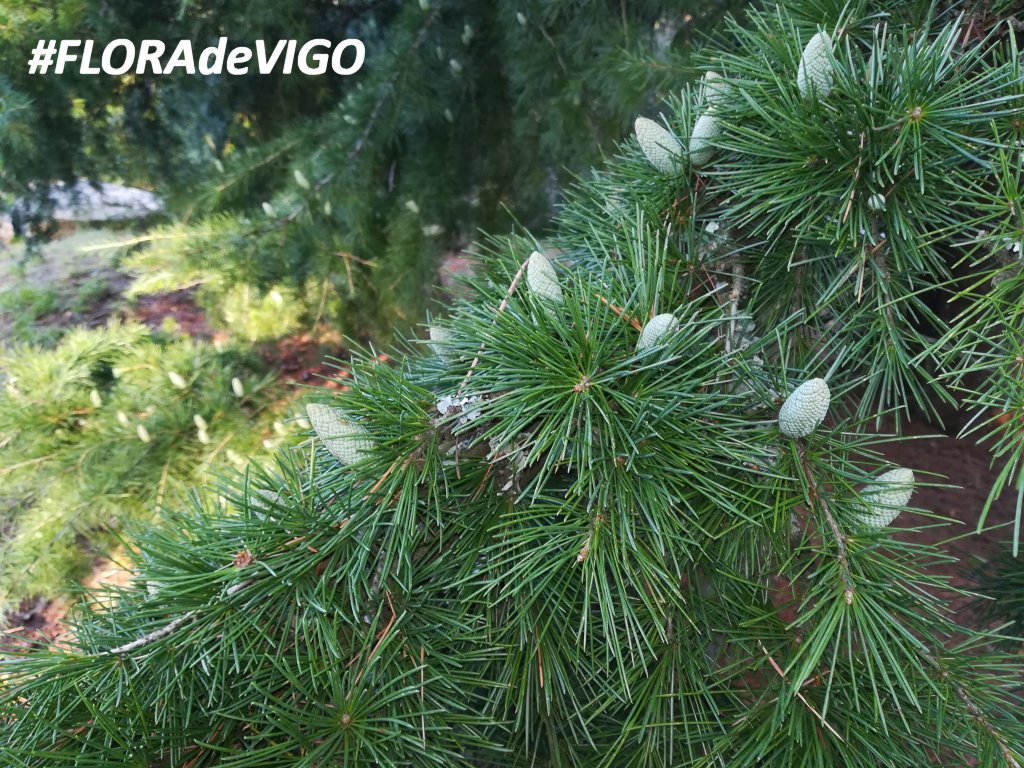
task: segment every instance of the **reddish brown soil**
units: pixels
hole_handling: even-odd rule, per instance
[[[176,323],[176,327],[191,337],[208,340],[214,337],[204,312],[195,303],[195,287],[180,290],[143,296],[139,298],[137,304],[126,313],[128,317],[138,321],[151,328],[157,329],[161,328],[166,319],[170,318]]]
[[[884,450],[886,457],[895,464],[913,469],[919,482],[936,484],[917,488],[910,505],[956,522],[948,525],[923,514],[905,514],[892,524],[897,528],[922,527],[921,531],[906,531],[898,535],[901,540],[940,545],[943,550],[959,558],[962,562],[936,567],[933,572],[950,577],[952,587],[975,589],[970,562],[973,558],[986,559],[1012,538],[1016,499],[1013,490],[1002,494],[993,505],[985,522],[985,530],[977,535],[976,527],[996,474],[990,466],[990,456],[985,448],[964,440],[953,439],[926,425],[910,424],[904,432],[921,438],[894,443]],[[970,598],[950,593],[946,596],[961,623],[971,623]]]
[[[350,374],[339,368],[347,358],[347,354],[340,344],[340,339],[336,334],[322,328],[322,332],[316,336],[309,333],[295,334],[258,347],[259,353],[268,366],[276,371],[281,379],[294,384],[338,389],[343,387],[342,380]]]

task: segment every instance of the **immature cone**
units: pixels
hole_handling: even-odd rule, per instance
[[[526,270],[526,278],[529,289],[533,293],[545,303],[562,304],[564,300],[556,272],[549,259],[538,252],[534,251],[529,258]]]
[[[314,430],[329,452],[343,465],[348,465],[366,458],[372,446],[365,428],[341,417],[342,410],[321,404],[308,404],[305,409]]]
[[[449,342],[452,336],[451,331],[446,328],[439,326],[431,325],[428,329],[429,338],[430,340],[429,345],[437,356],[446,361],[451,361],[453,357],[447,350],[447,342]]]
[[[709,71],[704,74],[701,84],[701,99],[708,110],[720,107],[726,103],[729,95],[729,87],[727,81],[718,73],[713,71]]]
[[[696,169],[704,166],[713,158],[714,148],[711,142],[721,134],[721,123],[713,112],[707,111],[697,119],[690,137],[689,150],[690,165]]]
[[[828,35],[823,32],[819,32],[811,38],[804,50],[798,67],[797,80],[798,88],[802,96],[807,96],[813,92],[822,98],[827,96],[831,91],[833,80],[831,57],[832,43]]]
[[[637,117],[635,123],[635,131],[640,148],[652,166],[661,173],[668,174],[675,174],[678,170],[678,161],[682,153],[681,145],[677,138],[669,131],[658,123],[645,117]]]
[[[643,328],[635,351],[641,352],[662,343],[666,337],[679,329],[679,322],[670,312],[654,316]]]
[[[865,508],[857,517],[864,526],[878,529],[888,527],[908,503],[912,495],[915,478],[913,471],[902,467],[887,471],[881,475],[861,492],[860,496]]]
[[[805,382],[795,389],[786,400],[779,411],[778,420],[780,432],[787,437],[800,438],[810,435],[824,419],[830,404],[830,390],[824,379],[816,378]]]
[[[248,497],[248,501],[249,505],[252,510],[271,511],[271,506],[280,503],[281,499],[281,492],[268,489],[259,488],[252,489]],[[258,512],[256,516],[263,517]]]

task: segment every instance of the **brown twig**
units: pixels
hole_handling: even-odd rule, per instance
[[[149,644],[172,633],[195,616],[196,611],[191,611],[177,618],[165,625],[135,640],[104,652],[100,655],[119,655],[131,652],[139,648]]]
[[[394,608],[391,596],[389,590],[385,589],[385,594],[391,614],[388,622],[382,631],[379,633],[377,641],[367,658],[366,663],[362,666],[353,683],[351,688],[355,688],[360,682],[367,669],[374,659],[376,654],[389,634],[397,618],[397,614]],[[351,694],[351,690],[347,698]]]
[[[1020,762],[1016,760],[1002,736],[991,724],[980,709],[970,697],[966,690],[959,684],[949,679],[949,673],[943,669],[938,659],[927,651],[921,648],[916,648],[918,655],[928,663],[939,675],[942,680],[949,683],[964,705],[966,710],[997,743],[1009,768],[1022,768]]]
[[[610,300],[599,294],[595,293],[594,295],[605,304],[620,318],[629,322],[634,329],[638,331],[643,331],[643,326],[639,320],[625,313],[624,309],[613,304]]]
[[[512,295],[513,295],[529,262],[528,258],[527,260],[523,261],[509,286],[503,299],[499,305],[495,317],[492,321],[492,326],[497,320],[497,316],[504,312]],[[480,360],[480,356],[484,350],[485,346],[482,342],[477,354],[474,358],[456,394],[457,397],[461,395]]]
[[[820,712],[805,698],[798,688],[794,694],[818,719],[840,742],[845,743],[841,735],[828,722]],[[758,639],[758,645],[777,674],[786,682],[785,674],[783,670],[769,653],[767,649],[762,642]]]

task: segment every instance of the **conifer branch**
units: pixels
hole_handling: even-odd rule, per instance
[[[507,290],[505,295],[499,305],[492,321],[492,325],[497,322],[497,317],[504,312],[510,299],[515,292],[529,262],[529,259],[523,261],[511,282]],[[461,395],[469,381],[476,367],[480,361],[480,356],[486,347],[482,342],[457,392],[457,396]]]
[[[799,689],[795,689],[794,694],[821,723],[827,729],[842,743],[846,742],[839,733],[809,701],[804,696]],[[787,682],[784,671],[769,653],[762,641],[758,640],[758,645],[768,660],[771,666],[778,675],[782,678],[783,682]]]
[[[136,650],[171,634],[196,616],[196,611],[191,611],[173,620],[166,625],[151,632],[133,641],[103,652],[98,655],[122,655]]]
[[[607,298],[595,292],[594,296],[610,308],[617,316],[630,323],[633,328],[639,332],[643,331],[643,324],[635,317],[626,314],[624,309],[614,304]]]
[[[809,501],[811,505],[817,504],[824,515],[831,531],[837,550],[837,557],[840,567],[840,573],[845,588],[844,595],[845,600],[848,605],[853,603],[855,591],[855,585],[849,565],[848,552],[845,539],[830,509],[827,501],[821,492],[812,471],[805,458],[804,448],[802,444],[798,450],[798,461],[807,484],[809,493]]]
[[[963,704],[969,715],[991,736],[998,746],[1009,768],[1022,768],[1021,764],[1017,761],[1005,739],[992,725],[982,711],[976,704],[964,687],[957,682],[950,679],[949,673],[943,669],[940,660],[923,648],[917,647],[915,652],[939,674],[940,679],[949,684]]]

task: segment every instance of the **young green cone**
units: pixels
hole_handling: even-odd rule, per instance
[[[365,429],[361,426],[341,417],[342,410],[321,404],[311,403],[306,406],[306,411],[313,428],[319,438],[330,453],[343,465],[349,465],[366,458],[372,446]]]
[[[642,352],[664,342],[667,336],[679,330],[679,322],[670,312],[654,316],[643,328],[636,348],[637,352]]]
[[[711,142],[721,134],[721,124],[717,116],[710,110],[698,117],[691,134],[689,146],[689,156],[691,164],[694,168],[700,168],[708,164],[714,155],[714,148]]]
[[[879,476],[875,482],[865,488],[860,494],[865,510],[858,514],[857,519],[865,527],[879,529],[889,527],[909,501],[912,495],[915,478],[912,470],[900,467],[888,471]]]
[[[729,95],[729,86],[727,81],[719,73],[712,71],[708,71],[703,76],[700,89],[701,95],[701,101],[707,110],[717,109],[725,104]]]
[[[810,435],[824,419],[830,404],[831,393],[824,379],[816,378],[804,382],[791,393],[780,409],[778,416],[779,430],[785,437],[800,438]]]
[[[682,148],[678,139],[669,131],[658,123],[645,117],[638,117],[635,121],[635,131],[639,145],[646,158],[655,169],[664,174],[675,174],[678,170],[678,161],[682,153]]]
[[[807,96],[814,92],[820,98],[827,97],[831,90],[833,82],[833,76],[831,59],[832,43],[828,35],[824,32],[819,32],[811,38],[804,50],[800,60],[797,76],[797,85],[802,96]]]
[[[534,251],[529,258],[526,270],[526,278],[529,289],[547,305],[554,304],[563,304],[562,292],[556,272],[549,259],[538,252]]]

